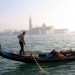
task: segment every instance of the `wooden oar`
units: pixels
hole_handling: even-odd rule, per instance
[[[30,51],[26,45],[25,43],[25,46],[28,50],[30,53],[30,54],[34,60],[37,65],[39,69],[39,70],[43,70],[43,69],[39,64]]]

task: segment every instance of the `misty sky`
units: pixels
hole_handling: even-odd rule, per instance
[[[67,28],[71,30],[75,30],[75,0],[0,0],[0,31],[2,31],[6,29],[11,29],[15,30],[14,29],[18,30],[25,29],[29,29],[29,19],[30,15],[31,15],[33,27],[39,26],[43,26],[42,25],[44,21],[48,27],[49,26],[54,25],[54,28]]]

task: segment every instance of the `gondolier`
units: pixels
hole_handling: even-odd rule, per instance
[[[23,33],[18,36],[19,42],[21,49],[20,50],[20,54],[19,52],[20,55],[25,54],[24,50],[24,46],[25,42],[24,37],[26,32],[24,31]]]

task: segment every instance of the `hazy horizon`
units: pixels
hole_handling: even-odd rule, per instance
[[[31,15],[33,27],[40,26],[42,26],[43,22],[44,23],[48,26],[49,26],[53,25],[55,29],[56,28],[59,29],[63,28],[67,28],[71,30],[69,31],[71,31],[75,30],[75,0],[0,0],[0,31],[4,31],[5,29],[20,30],[27,29],[28,31],[29,27],[29,18]]]

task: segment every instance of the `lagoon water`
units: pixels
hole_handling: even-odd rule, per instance
[[[49,52],[53,49],[56,49],[58,51],[64,51],[69,49],[72,48],[72,50],[75,50],[75,35],[32,35],[34,36],[30,35],[26,35],[25,38],[26,44],[28,47],[31,52],[32,50],[32,53],[42,53]],[[11,60],[1,57],[0,58],[0,75],[44,75],[38,71],[38,68],[36,64],[31,64],[23,63]],[[49,63],[40,64],[42,68],[46,71],[51,75],[75,75],[75,61],[71,62],[65,63],[58,63],[52,64],[54,63],[49,64]],[[18,53],[19,53],[20,47],[18,43],[18,39],[16,35],[14,36],[0,36],[0,43],[2,46],[2,50],[15,52]],[[27,52],[27,50],[25,47],[25,51]]]

